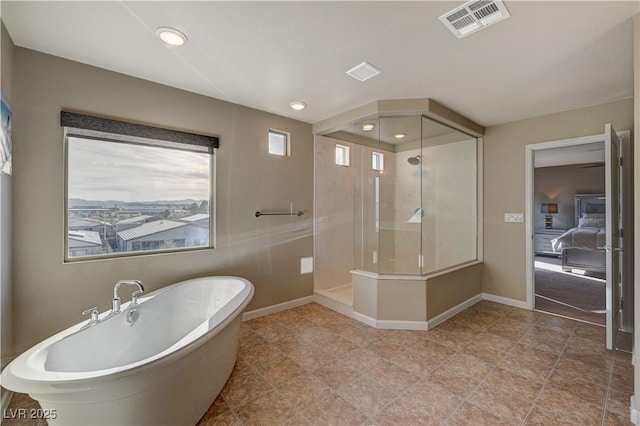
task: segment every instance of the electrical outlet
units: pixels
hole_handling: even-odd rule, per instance
[[[519,223],[524,222],[524,214],[522,213],[505,213],[504,216],[504,222],[509,223]]]

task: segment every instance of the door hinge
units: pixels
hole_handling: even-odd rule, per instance
[[[623,300],[621,299],[619,299],[618,307],[619,311],[623,311]]]

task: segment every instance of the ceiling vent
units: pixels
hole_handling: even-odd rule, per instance
[[[472,0],[443,15],[439,18],[449,30],[453,32],[458,39],[462,38],[507,18],[511,16],[506,7],[501,0]]]
[[[358,65],[346,71],[346,75],[347,74],[356,79],[360,81],[365,81],[381,73],[382,71],[373,65],[365,61]]]

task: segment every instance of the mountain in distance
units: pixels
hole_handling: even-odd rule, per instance
[[[79,207],[93,207],[112,208],[117,206],[121,207],[124,206],[143,205],[147,206],[158,205],[164,206],[169,205],[179,205],[177,206],[190,205],[194,203],[199,205],[202,200],[187,199],[179,200],[162,200],[154,201],[132,202],[127,202],[115,200],[89,200],[78,198],[70,198],[68,204],[70,208]]]

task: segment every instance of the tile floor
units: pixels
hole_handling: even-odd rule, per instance
[[[230,379],[199,425],[307,425],[330,424],[359,425],[520,425],[629,425],[629,398],[633,392],[633,371],[629,354],[610,352],[604,349],[604,328],[540,313],[482,301],[434,329],[425,331],[376,330],[316,304],[310,304],[243,323],[238,361]],[[23,404],[34,404],[29,398],[19,394],[14,400]]]

